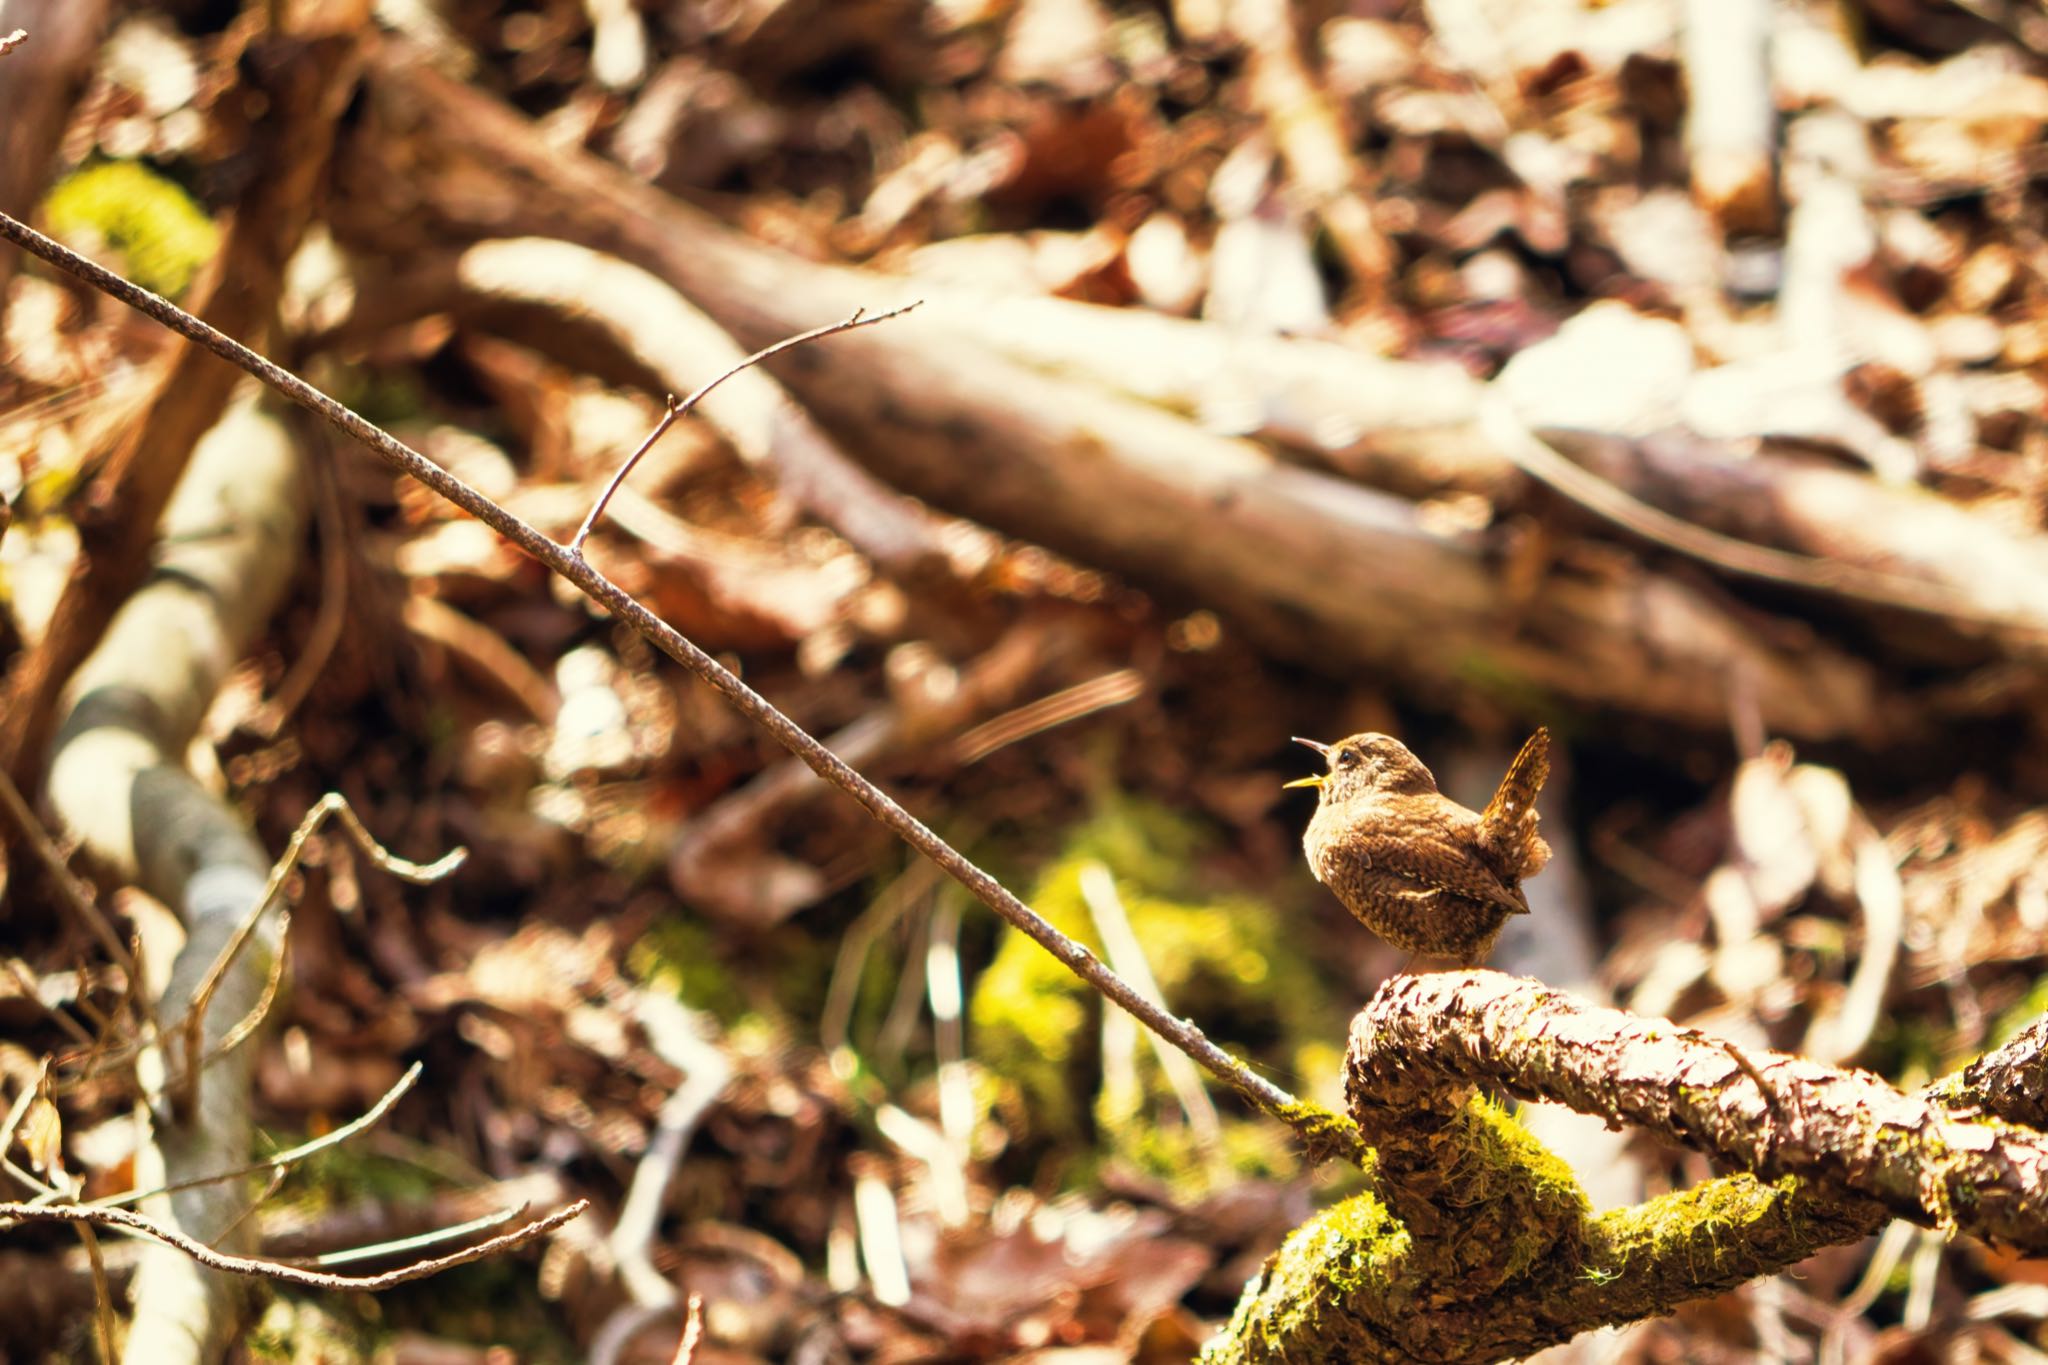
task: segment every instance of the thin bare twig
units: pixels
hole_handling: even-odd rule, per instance
[[[517,1216],[521,1208],[496,1210],[465,1222],[379,1243],[326,1253],[312,1259],[311,1263],[322,1267],[353,1263],[368,1259],[411,1251],[470,1235],[502,1224]]]
[[[58,893],[74,914],[94,935],[111,958],[133,980],[137,965],[96,900],[84,891],[11,777],[0,769],[0,810],[15,832],[42,865]]]
[[[95,1049],[105,1046],[103,1039],[115,1030],[115,1019],[92,1001],[88,992],[82,989],[72,998],[72,1006],[100,1031],[101,1039],[95,1039]],[[132,992],[133,987],[124,981],[124,992]],[[80,979],[83,985],[84,978],[82,972]]]
[[[338,484],[331,461],[308,460],[316,495],[315,508],[321,551],[321,583],[318,610],[303,649],[272,694],[262,705],[249,728],[266,739],[275,739],[324,672],[342,635],[347,619],[349,579],[345,521]]]
[[[670,396],[663,418],[613,476],[568,544],[568,553],[581,559],[584,544],[608,505],[635,466],[676,421],[696,407],[707,395],[729,378],[782,352],[804,343],[861,327],[870,326],[907,313],[919,305],[915,302],[869,317],[864,310],[857,310],[848,318],[789,337],[748,356],[702,385],[679,403]]]
[[[1102,710],[1125,704],[1142,695],[1146,685],[1143,673],[1127,667],[1085,681],[1016,708],[959,734],[951,745],[953,760],[963,766],[975,764],[1003,747]]]
[[[195,992],[185,1020],[185,1069],[177,1084],[180,1106],[189,1108],[196,1100],[199,1075],[206,1059],[201,1056],[203,1022],[214,993],[302,857],[306,842],[330,816],[338,817],[349,835],[380,870],[416,884],[430,884],[454,872],[468,856],[465,848],[457,847],[432,864],[416,864],[388,852],[373,838],[340,793],[329,792],[313,805],[292,835],[284,854],[274,865],[263,892],[212,963]],[[254,1026],[247,1019],[234,1028],[223,1043],[223,1050],[247,1036]],[[260,1019],[274,993],[274,980],[252,1016]]]
[[[1195,1025],[1151,1003],[1077,941],[1073,941],[694,643],[656,616],[584,559],[352,410],[171,303],[76,254],[1,212],[0,236],[205,347],[361,442],[390,464],[497,531],[529,556],[560,575],[718,692],[825,780],[850,794],[879,822],[938,864],[980,900],[1102,994],[1236,1089],[1247,1101],[1309,1136],[1313,1153],[1363,1159],[1366,1149],[1354,1126],[1325,1115],[1307,1116],[1295,1096],[1256,1073],[1205,1036]]]
[[[32,1002],[64,1032],[83,1048],[89,1051],[97,1047],[97,1041],[91,1033],[73,1017],[42,998],[40,984],[30,972],[26,963],[20,959],[9,957],[5,963],[5,968],[28,1001]]]
[[[581,1215],[590,1206],[587,1199],[580,1200],[514,1231],[442,1257],[420,1261],[375,1275],[353,1276],[316,1271],[269,1260],[229,1255],[145,1216],[127,1210],[82,1206],[0,1202],[0,1220],[46,1221],[114,1227],[136,1232],[179,1250],[206,1267],[222,1272],[270,1279],[314,1289],[378,1291],[440,1273],[532,1242]]]
[[[335,1146],[378,1122],[402,1096],[410,1090],[422,1074],[423,1064],[416,1061],[379,1100],[361,1115],[318,1138],[274,1154],[263,1160],[239,1167],[145,1189],[136,1189],[90,1201],[89,1207],[111,1207],[135,1203],[147,1198],[205,1184],[217,1183],[262,1171],[286,1168],[323,1149]]]
[[[288,1173],[285,1169],[279,1168],[271,1172],[262,1189],[252,1198],[242,1198],[239,1209],[211,1235],[214,1243],[226,1242],[243,1223],[259,1208],[270,1200],[282,1186]]]
[[[519,703],[537,723],[551,728],[561,708],[561,698],[554,683],[496,631],[453,607],[439,597],[410,592],[401,609],[401,620],[406,630],[422,642],[443,648],[458,664],[481,677]]]
[[[115,1342],[117,1329],[110,1285],[97,1235],[89,1225],[78,1225],[77,1232],[86,1254],[94,1290],[96,1328],[101,1360],[110,1365],[117,1359]]]

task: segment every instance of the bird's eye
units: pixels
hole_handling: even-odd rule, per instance
[[[1341,769],[1356,768],[1362,760],[1362,755],[1355,750],[1345,749],[1339,751],[1335,760],[1335,765]]]

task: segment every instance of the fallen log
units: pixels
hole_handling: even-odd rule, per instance
[[[1485,694],[1523,709],[1554,703],[1627,712],[1701,728],[1720,728],[1738,697],[1754,698],[1770,730],[1807,738],[1892,736],[1912,725],[1914,702],[1883,687],[1873,668],[1802,629],[1761,627],[1699,587],[1637,566],[1552,567],[1532,593],[1513,590],[1500,536],[1445,528],[1412,502],[1277,460],[1255,443],[1217,435],[1172,412],[1019,365],[934,314],[791,353],[774,368],[780,380],[876,474],[948,510],[1129,576],[1171,599],[1211,606],[1272,653],[1346,676],[1389,676],[1437,693]],[[554,236],[618,256],[662,278],[748,347],[915,294],[909,282],[811,263],[751,242],[592,155],[554,148],[517,112],[413,63],[395,46],[377,58],[365,106],[338,166],[337,233],[364,250],[396,255],[506,235]]]

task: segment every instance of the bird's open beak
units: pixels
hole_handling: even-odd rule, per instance
[[[1323,786],[1326,780],[1325,775],[1318,774],[1294,780],[1283,784],[1283,789],[1311,787],[1319,788]],[[1331,746],[1310,739],[1293,736],[1293,742],[1309,747],[1327,759],[1331,752]]]

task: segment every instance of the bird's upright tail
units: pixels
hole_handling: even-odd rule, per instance
[[[1510,766],[1497,791],[1481,815],[1478,842],[1511,885],[1538,873],[1550,858],[1550,848],[1537,831],[1536,799],[1549,773],[1549,737],[1547,729],[1541,727],[1528,739]]]

